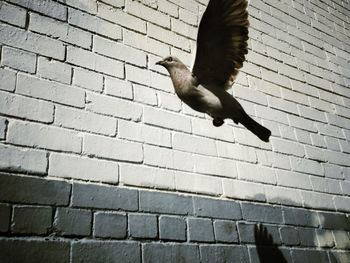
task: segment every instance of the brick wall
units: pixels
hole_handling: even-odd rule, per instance
[[[263,143],[241,126],[228,122],[220,128],[213,128],[210,118],[192,110],[177,99],[167,72],[154,64],[162,57],[173,53],[191,67],[194,58],[198,23],[208,0],[0,0],[0,170],[4,172],[0,176],[0,262],[167,262],[268,262],[272,258],[285,262],[350,262],[350,57],[350,1],[251,0],[249,5],[250,27],[249,54],[232,91],[250,115],[272,130],[271,143]]]

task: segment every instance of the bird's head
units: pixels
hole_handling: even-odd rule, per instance
[[[183,65],[183,63],[177,58],[173,56],[168,56],[166,57],[160,61],[156,62],[156,65],[160,65],[164,67],[169,70],[170,69],[174,67],[177,67]]]

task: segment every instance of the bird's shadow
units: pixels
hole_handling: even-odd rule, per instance
[[[261,263],[269,263],[271,262],[286,263],[288,262],[285,258],[282,253],[274,242],[272,235],[268,232],[267,228],[261,224],[256,224],[254,230],[254,234],[255,242],[257,253]]]

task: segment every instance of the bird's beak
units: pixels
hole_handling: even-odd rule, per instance
[[[163,65],[164,64],[164,60],[163,62],[162,60],[155,63],[157,65]]]

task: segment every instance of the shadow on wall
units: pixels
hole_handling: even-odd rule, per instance
[[[257,252],[259,258],[261,263],[269,263],[273,261],[273,262],[284,263],[288,263],[288,262],[285,258],[282,253],[274,242],[272,235],[268,232],[267,228],[261,224],[257,224],[259,225],[255,225],[254,234],[255,241]]]

